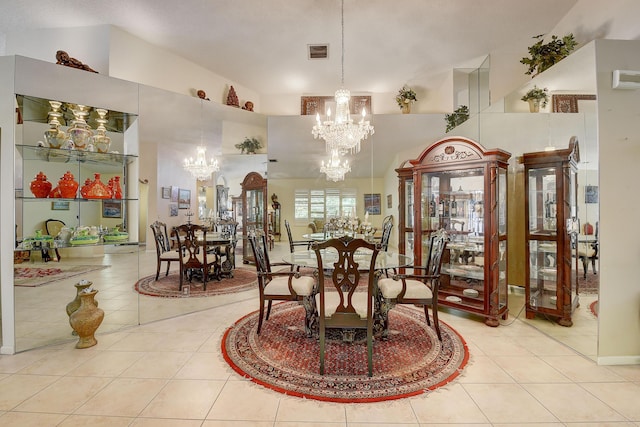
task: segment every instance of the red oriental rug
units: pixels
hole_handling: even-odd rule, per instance
[[[367,377],[367,355],[365,342],[345,343],[340,340],[328,340],[324,375],[319,375],[319,340],[305,337],[304,328],[304,308],[295,302],[274,304],[269,320],[263,323],[261,334],[256,335],[258,312],[251,313],[237,321],[235,325],[225,332],[222,342],[223,356],[233,369],[243,376],[263,386],[288,395],[324,401],[351,403],[375,402],[403,398],[420,394],[447,384],[459,375],[468,362],[469,351],[462,337],[451,327],[441,321],[442,343],[438,340],[434,330],[426,324],[423,311],[399,305],[389,313],[390,330],[388,341],[378,340],[374,342],[373,359],[373,377]]]
[[[207,288],[205,292],[202,281],[198,279],[194,278],[192,282],[185,280],[183,284],[189,284],[189,295],[179,291],[179,274],[176,272],[171,272],[167,277],[162,270],[158,281],[155,280],[155,274],[142,278],[134,285],[134,289],[140,294],[149,296],[171,298],[203,297],[240,292],[252,289],[257,289],[257,275],[255,270],[236,268],[233,272],[233,278],[224,277],[219,281],[214,279],[207,282]]]
[[[14,285],[24,287],[35,287],[91,272],[110,267],[107,265],[70,265],[63,262],[56,263],[50,262],[48,263],[34,263],[14,265]]]

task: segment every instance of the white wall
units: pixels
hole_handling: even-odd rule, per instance
[[[600,273],[598,362],[607,364],[624,363],[640,363],[640,290],[637,267],[640,256],[640,230],[633,222],[640,210],[640,198],[636,197],[638,163],[640,159],[640,134],[638,130],[638,118],[640,114],[640,90],[614,90],[611,86],[613,69],[640,70],[640,41],[628,41],[600,40],[596,42],[597,79],[598,89],[598,115],[599,119],[598,136],[601,148],[599,152],[600,190]]]

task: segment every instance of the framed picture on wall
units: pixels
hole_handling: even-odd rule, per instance
[[[102,218],[122,218],[122,201],[108,201],[106,200],[102,202]]]
[[[585,203],[587,204],[591,204],[598,203],[599,197],[598,186],[585,186]]]
[[[178,216],[178,204],[176,203],[170,203],[169,206],[169,215],[170,217],[174,217]]]
[[[184,189],[180,189],[179,191],[178,204],[178,208],[181,209],[189,209],[191,204],[190,191],[191,190]]]
[[[178,202],[179,195],[179,191],[180,191],[179,187],[171,186],[170,189],[170,201],[173,202]]]
[[[171,187],[162,187],[162,198],[165,199],[169,199],[171,196]]]
[[[53,201],[52,204],[51,209],[54,210],[69,210],[70,208],[70,202],[68,201]]]
[[[387,196],[387,208],[392,208],[392,195],[390,194],[388,195]]]
[[[377,193],[375,194],[364,194],[364,208],[365,212],[367,212],[371,215],[381,215],[381,194]]]

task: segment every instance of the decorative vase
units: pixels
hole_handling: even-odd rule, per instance
[[[83,186],[80,191],[81,197],[86,199],[87,197],[88,199],[87,194],[90,188],[91,182],[92,182],[90,178],[87,178],[85,181]]]
[[[51,107],[51,111],[47,114],[50,116],[49,126],[51,128],[44,132],[44,136],[45,140],[51,148],[60,148],[67,138],[65,132],[59,129],[61,124],[59,120],[62,116],[62,114],[59,110],[62,104],[61,102],[55,101],[49,101]]]
[[[33,194],[36,198],[44,198],[48,197],[50,192],[52,188],[52,183],[48,181],[46,176],[41,170],[30,184],[30,189]]]
[[[90,183],[86,192],[86,198],[91,199],[108,199],[112,198],[112,194],[110,189],[105,184],[101,182],[100,173],[94,173],[94,181]]]
[[[92,286],[92,281],[82,280],[74,285],[77,289],[75,298],[67,304],[66,308],[66,312],[69,317],[80,307],[81,303],[80,294],[83,290]],[[77,333],[74,329],[73,335],[77,335]],[[96,306],[99,304],[94,300]]]
[[[95,296],[98,291],[91,288],[87,288],[79,292],[80,300],[80,305],[77,310],[71,313],[69,317],[69,322],[74,331],[78,334],[79,339],[76,348],[81,349],[91,347],[97,344],[94,334],[102,322],[104,317],[104,310],[98,308],[95,300]]]
[[[108,121],[106,117],[108,111],[104,109],[97,109],[95,110],[99,117],[95,120],[99,124],[93,137],[93,144],[96,150],[100,153],[107,153],[111,142],[111,138],[106,134],[106,129],[105,125]]]
[[[122,191],[120,183],[120,176],[115,176],[115,177],[109,179],[108,188],[110,189],[112,196],[113,199],[122,199]]]
[[[529,104],[530,113],[539,112],[540,108],[540,100],[538,99],[531,99],[527,100]]]
[[[57,186],[51,190],[48,197],[51,198],[62,198],[59,187]]]
[[[76,198],[77,192],[79,185],[77,181],[75,181],[73,174],[68,170],[59,181],[58,184],[58,189],[62,198]]]
[[[93,132],[85,121],[88,116],[90,107],[75,104],[71,106],[74,117],[73,123],[68,132],[70,140],[73,142],[75,148],[79,150],[85,150],[93,135]]]
[[[411,112],[411,102],[404,102],[402,106],[402,114],[410,114]]]

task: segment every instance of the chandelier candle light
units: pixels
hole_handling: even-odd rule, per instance
[[[333,150],[330,159],[327,164],[323,161],[319,172],[326,174],[326,179],[335,182],[344,180],[345,174],[351,171],[351,169],[347,160],[341,161],[337,150]]]
[[[350,116],[350,109],[349,105],[350,97],[350,91],[344,88],[344,0],[342,2],[342,60],[341,88],[335,92],[336,109],[335,118],[331,121],[331,112],[329,108],[326,113],[327,117],[325,121],[321,121],[319,113],[316,116],[316,123],[311,131],[315,139],[324,139],[326,143],[326,151],[332,153],[332,161],[334,156],[333,152],[336,151],[340,156],[350,152],[354,155],[360,151],[361,141],[367,138],[369,134],[374,134],[374,128],[366,118],[366,112],[363,107],[361,120],[356,124]]]

